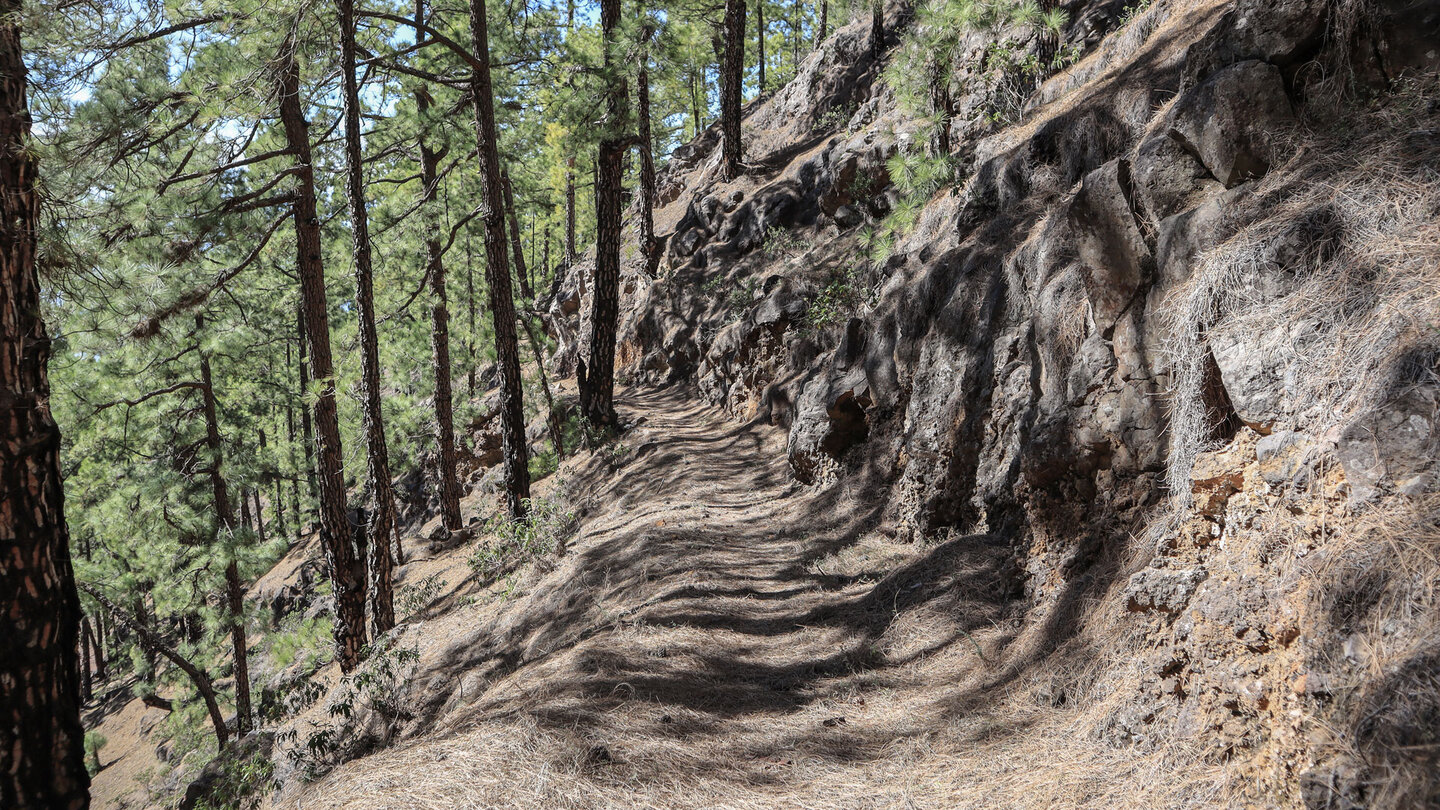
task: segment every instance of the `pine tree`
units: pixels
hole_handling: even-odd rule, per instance
[[[379,347],[375,324],[372,255],[364,190],[363,159],[360,128],[360,101],[356,70],[355,20],[353,0],[337,0],[340,21],[343,116],[346,170],[346,191],[353,244],[353,260],[356,285],[356,304],[359,324],[362,371],[361,379],[363,426],[367,444],[368,482],[375,509],[370,527],[369,594],[371,619],[377,638],[393,628],[395,621],[393,604],[391,543],[396,531],[395,504],[382,408]]]
[[[741,0],[725,0],[723,63],[721,81],[721,123],[723,147],[722,174],[728,180],[740,176],[742,153],[741,134],[741,93],[743,65],[745,2]]]
[[[502,180],[489,60],[488,23],[483,0],[470,0],[470,23],[474,61],[471,67],[470,88],[475,117],[483,198],[481,206],[484,234],[488,296],[500,369],[500,415],[506,483],[507,510],[515,518],[523,517],[528,509],[530,483],[514,304],[505,242],[506,238],[501,184]]]
[[[626,140],[622,130],[627,111],[627,94],[623,74],[616,70],[620,13],[620,0],[601,0],[601,15],[604,75],[606,82],[606,122],[608,130],[600,142],[597,156],[595,193],[597,240],[589,329],[589,352],[584,376],[580,381],[580,407],[586,419],[597,428],[612,428],[617,424],[613,401],[614,367],[620,262],[623,165]]]
[[[639,240],[642,254],[645,258],[647,274],[654,276],[660,261],[660,247],[655,237],[654,212],[657,201],[656,176],[651,125],[649,62],[649,45],[655,30],[647,23],[642,23],[636,83],[637,103],[638,147],[640,159],[640,233]]]
[[[443,156],[429,145],[425,131],[433,98],[423,86],[414,93],[422,127],[418,140],[421,163],[421,202],[425,224],[426,275],[431,289],[432,346],[435,412],[439,491],[442,520],[446,528],[453,531],[461,528],[461,519],[454,430],[449,328],[449,316],[444,259],[435,216],[435,208],[439,185],[439,163]],[[424,42],[420,27],[425,21],[425,0],[417,0],[415,14],[418,42]],[[403,562],[403,555],[397,542],[397,557]]]
[[[36,266],[38,201],[35,191],[36,165],[31,150],[27,87],[17,0],[0,1],[0,216],[0,381],[8,415],[0,452],[0,486],[5,492],[5,508],[0,516],[0,593],[9,624],[0,636],[0,792],[0,807],[88,808],[89,779],[83,761],[83,731],[80,724],[79,643],[80,611],[70,556],[59,462],[60,434],[49,408],[50,391],[47,368],[52,345],[39,316],[41,297]]]
[[[282,45],[278,63],[279,113],[289,148],[297,164],[297,184],[292,210],[297,242],[297,263],[302,295],[302,309],[312,377],[319,386],[312,405],[321,510],[321,538],[335,595],[334,636],[341,670],[348,673],[358,665],[366,641],[364,560],[358,558],[351,540],[346,507],[334,370],[331,349],[319,218],[316,205],[313,162],[308,127],[301,102],[296,43],[293,33]]]

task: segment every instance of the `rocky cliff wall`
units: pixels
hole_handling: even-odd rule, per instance
[[[922,123],[903,112],[869,60],[864,22],[844,27],[807,61],[796,80],[747,114],[749,173],[731,184],[718,182],[713,135],[678,151],[663,177],[668,260],[655,279],[632,267],[625,280],[621,367],[636,382],[686,384],[739,419],[763,419],[788,427],[790,468],[800,481],[823,487],[866,470],[885,482],[883,532],[912,537],[981,533],[1008,537],[1025,576],[1035,654],[1057,662],[1049,699],[1093,702],[1097,740],[1150,748],[1174,739],[1204,740],[1216,761],[1241,761],[1257,800],[1285,796],[1318,808],[1440,804],[1435,757],[1440,740],[1440,612],[1435,604],[1440,385],[1440,3],[1397,0],[1159,0],[1142,8],[1074,0],[1063,41],[1084,58],[1036,88],[1016,118],[996,120],[978,89],[949,123],[956,179],[920,201],[905,193],[905,155],[936,154]],[[582,329],[584,262],[558,287],[551,325],[571,352]],[[983,89],[980,61],[960,67]]]

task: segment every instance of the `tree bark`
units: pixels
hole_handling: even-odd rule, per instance
[[[600,428],[613,428],[616,423],[613,401],[614,366],[620,261],[623,172],[622,161],[626,146],[620,132],[626,116],[627,94],[623,75],[614,70],[617,30],[620,17],[620,0],[600,0],[605,72],[610,82],[606,97],[608,131],[599,144],[596,171],[597,248],[589,326],[589,353],[585,376],[579,380],[580,411],[591,424]]]
[[[878,63],[883,56],[884,42],[884,0],[871,0],[872,22],[870,34],[870,47],[872,59]]]
[[[764,0],[756,0],[757,61],[758,69],[757,97],[763,97],[766,87],[766,66],[765,35]]]
[[[657,270],[660,258],[655,232],[653,211],[656,205],[657,195],[650,113],[648,66],[648,45],[653,32],[647,25],[642,34],[642,46],[639,54],[637,76],[637,120],[640,160],[641,205],[640,210],[640,245],[646,261],[647,274],[653,276]]]
[[[348,527],[333,363],[331,349],[319,220],[316,208],[313,167],[308,130],[299,95],[299,71],[293,35],[284,42],[280,56],[280,114],[289,147],[296,156],[299,172],[293,214],[297,238],[297,259],[311,369],[320,386],[312,405],[317,444],[321,538],[335,593],[334,633],[337,659],[344,673],[352,672],[359,663],[366,640],[365,609],[366,586],[362,575],[363,561],[356,558]]]
[[[370,527],[369,591],[371,619],[376,637],[389,631],[395,624],[392,583],[393,573],[392,543],[396,535],[396,512],[382,408],[380,361],[374,311],[372,254],[368,228],[368,213],[365,206],[358,84],[355,73],[356,63],[354,0],[337,0],[341,30],[342,84],[347,199],[351,226],[361,362],[362,425],[366,437],[369,486],[375,507]]]
[[[305,471],[309,496],[319,504],[321,498],[314,455],[315,439],[311,415],[311,409],[308,399],[310,391],[310,370],[307,352],[308,337],[303,298],[297,310],[298,360],[299,389],[301,394],[301,423],[305,464]]]
[[[514,265],[515,277],[519,284],[522,298],[527,301],[533,301],[533,292],[527,278],[527,264],[523,249],[521,235],[515,208],[512,183],[507,170],[502,169],[502,179],[503,203],[508,221]]]
[[[252,729],[251,695],[248,668],[247,639],[244,624],[243,585],[239,575],[237,559],[239,553],[235,517],[223,471],[224,450],[218,424],[218,412],[209,357],[202,348],[200,354],[201,390],[206,432],[206,443],[211,455],[209,473],[218,529],[230,535],[236,546],[228,551],[228,563],[225,571],[226,587],[226,601],[233,654],[237,713],[237,734],[243,736]],[[197,330],[202,320],[197,317]]]
[[[106,668],[106,652],[105,648],[106,628],[103,613],[97,612],[95,618],[91,639],[93,647],[96,676],[100,681],[108,680]]]
[[[721,108],[723,151],[722,175],[727,181],[740,175],[742,155],[741,132],[741,86],[743,77],[745,0],[725,0],[723,61],[721,81]]]
[[[212,682],[208,674],[182,656],[150,631],[143,623],[121,611],[116,605],[94,588],[82,583],[81,587],[107,609],[115,619],[130,628],[136,635],[142,648],[164,657],[173,663],[187,675],[200,694],[206,706],[219,745],[222,749],[229,740],[229,731],[225,723]]]
[[[80,688],[81,706],[90,702],[93,697],[93,690],[91,656],[86,630],[87,619],[82,616],[80,636],[78,645],[80,674]]]
[[[89,780],[83,760],[78,651],[80,610],[70,556],[59,461],[60,434],[49,408],[48,362],[52,345],[40,317],[41,299],[36,263],[36,233],[40,213],[34,187],[37,169],[30,143],[30,119],[26,97],[26,72],[21,45],[20,0],[0,0],[0,399],[5,402],[0,442],[0,609],[8,618],[0,641],[0,807],[87,808]]]
[[[828,0],[821,0],[815,40],[814,44],[816,48],[822,44],[827,35],[828,19]]]
[[[506,484],[507,506],[511,516],[518,519],[527,514],[529,495],[529,477],[515,311],[506,249],[501,187],[502,181],[490,70],[487,22],[484,0],[470,0],[472,49],[480,64],[471,70],[471,92],[474,109],[483,189],[482,212],[486,260],[486,278],[500,373],[500,413]]]
[[[565,262],[567,267],[573,265],[577,257],[576,244],[576,213],[575,158],[572,154],[567,160],[566,185],[566,225]]]
[[[445,527],[452,531],[461,529],[461,519],[453,418],[453,401],[449,339],[449,319],[445,269],[434,208],[438,190],[438,167],[441,155],[429,147],[423,130],[419,137],[422,174],[421,204],[426,212],[426,272],[431,292],[432,347],[439,491],[442,520]],[[431,98],[423,87],[416,91],[417,108],[423,121],[430,109]],[[417,0],[415,13],[417,25],[424,23],[425,0]],[[397,539],[396,548],[398,561],[404,562],[403,552]]]

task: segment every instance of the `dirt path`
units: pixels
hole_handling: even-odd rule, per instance
[[[621,402],[627,420],[645,420],[624,436],[624,450],[602,450],[582,468],[564,471],[588,505],[577,537],[563,561],[503,604],[451,610],[410,630],[422,649],[420,670],[409,686],[417,718],[390,747],[341,767],[279,805],[299,808],[960,806],[977,779],[1033,781],[1033,768],[1004,755],[1050,707],[985,706],[984,696],[1014,685],[1016,673],[997,666],[997,657],[1020,630],[1007,543],[979,535],[927,546],[894,544],[872,530],[882,506],[881,493],[860,481],[819,490],[795,486],[784,467],[784,433],[768,426],[731,424],[676,392],[633,392]],[[1073,787],[1061,779],[1052,789],[1067,796]]]

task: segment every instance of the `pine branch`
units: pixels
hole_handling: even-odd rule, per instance
[[[172,393],[187,390],[197,390],[202,387],[201,383],[190,381],[175,384],[161,389],[157,389],[132,399],[123,398],[103,403],[94,407],[93,413],[97,414],[112,407],[123,405],[130,407],[137,406],[152,399]]]
[[[253,264],[283,222],[291,216],[288,211],[272,221],[263,233],[252,251],[238,264],[219,273],[209,282],[182,295],[173,303],[144,320],[132,330],[131,336],[138,339],[151,337],[158,333],[162,323],[167,319],[201,304],[215,291],[222,288],[241,272]]]

